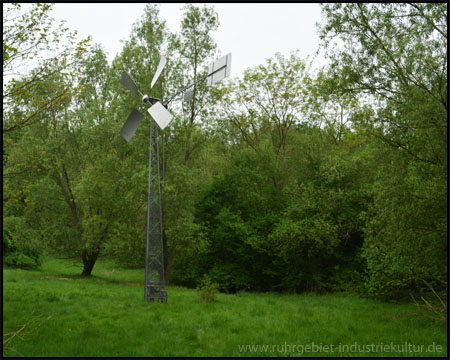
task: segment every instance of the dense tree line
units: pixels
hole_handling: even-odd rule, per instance
[[[173,121],[159,136],[165,150],[163,204],[166,277],[170,283],[195,286],[205,274],[224,291],[356,291],[370,295],[397,297],[420,290],[424,283],[440,291],[447,287],[447,5],[442,3],[418,4],[330,4],[322,5],[321,40],[330,57],[330,65],[314,73],[296,51],[286,57],[276,53],[266,63],[245,71],[243,77],[208,88],[200,82],[194,89],[193,101],[172,105]],[[121,70],[132,73],[140,88],[146,89],[162,53],[170,54],[167,66],[152,94],[161,99],[178,88],[205,75],[208,63],[220,54],[212,36],[220,21],[213,8],[185,5],[180,33],[169,33],[157,7],[148,5],[119,54],[110,65],[102,48],[87,41],[65,48],[64,57],[46,59],[30,72],[4,84],[3,135],[3,211],[3,259],[6,266],[37,267],[44,252],[74,257],[83,262],[83,274],[89,276],[99,256],[113,256],[122,266],[143,267],[145,255],[148,126],[142,126],[128,144],[117,133],[136,101],[119,83]],[[4,76],[20,52],[16,43],[4,37],[3,54]],[[30,17],[26,16],[8,30],[24,41]],[[37,5],[33,9],[44,19],[52,7]],[[42,39],[29,38],[29,43],[37,49]],[[58,48],[56,41],[45,44]]]

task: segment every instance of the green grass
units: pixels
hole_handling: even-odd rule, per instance
[[[201,303],[195,290],[168,286],[168,304],[146,303],[143,298],[143,270],[120,269],[111,260],[99,260],[90,279],[80,277],[81,267],[66,260],[47,259],[39,271],[27,271],[16,269],[3,269],[3,329],[5,334],[21,331],[4,346],[4,356],[48,357],[103,356],[281,356],[442,356],[447,356],[446,324],[429,319],[413,305],[387,303],[345,294],[323,295],[295,295],[238,293],[234,295],[218,294],[215,302]],[[12,336],[4,336],[4,342]]]

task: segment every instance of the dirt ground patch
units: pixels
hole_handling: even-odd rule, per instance
[[[68,281],[66,280],[76,280],[72,278],[71,278],[56,276],[42,276],[39,278],[43,279],[58,280]],[[126,283],[119,282],[115,282],[116,284],[120,284],[128,286],[137,287],[143,287],[144,285],[143,283],[131,282],[124,282]],[[107,279],[106,281],[108,281]]]
[[[73,280],[72,278],[68,278],[55,276],[42,276],[39,278],[44,279],[48,279],[63,280]]]

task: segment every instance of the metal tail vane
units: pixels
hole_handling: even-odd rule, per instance
[[[163,235],[161,193],[159,150],[158,141],[158,129],[151,120],[150,123],[149,175],[148,185],[147,214],[146,249],[145,286],[145,300],[152,302],[156,299],[162,302],[167,302],[167,293],[164,288],[165,284]],[[142,105],[150,104],[148,111],[152,118],[162,130],[169,124],[173,116],[167,109],[167,104],[183,91],[185,101],[191,100],[194,92],[188,89],[201,81],[208,79],[208,85],[212,85],[230,75],[231,53],[210,64],[208,74],[204,77],[183,88],[172,95],[164,102],[159,99],[150,97],[151,90],[161,74],[166,64],[165,56],[161,56],[159,64],[151,82],[149,94],[142,94],[133,80],[126,71],[123,71],[120,82],[134,95],[142,97]],[[144,116],[140,111],[133,109],[120,131],[121,136],[128,142],[133,138]],[[152,170],[152,166],[157,168]]]
[[[231,53],[228,54],[209,64],[209,70],[207,75],[199,79],[193,83],[170,95],[169,94],[168,100],[165,101],[165,106],[179,95],[179,94],[184,93],[183,101],[186,102],[192,100],[193,94],[193,90],[187,90],[197,84],[207,79],[207,85],[211,86],[212,85],[230,75],[231,65]]]

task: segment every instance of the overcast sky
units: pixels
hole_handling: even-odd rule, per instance
[[[301,58],[312,57],[318,48],[319,39],[315,23],[319,21],[321,12],[319,4],[285,3],[247,3],[208,3],[207,6],[213,6],[219,16],[220,27],[212,34],[222,55],[232,52],[231,77],[240,76],[245,69],[265,63],[265,59],[272,57],[277,51],[287,56],[292,51],[298,49]],[[52,15],[57,21],[66,19],[68,27],[72,30],[77,30],[80,36],[84,38],[91,35],[94,42],[101,44],[107,52],[110,63],[123,46],[120,40],[127,40],[130,35],[133,23],[140,19],[146,3],[55,3]],[[169,29],[173,32],[178,31],[182,15],[182,9],[185,3],[161,3],[160,8],[160,17],[166,21]],[[326,63],[320,55],[314,63],[318,66]],[[197,7],[205,4],[196,3]]]

